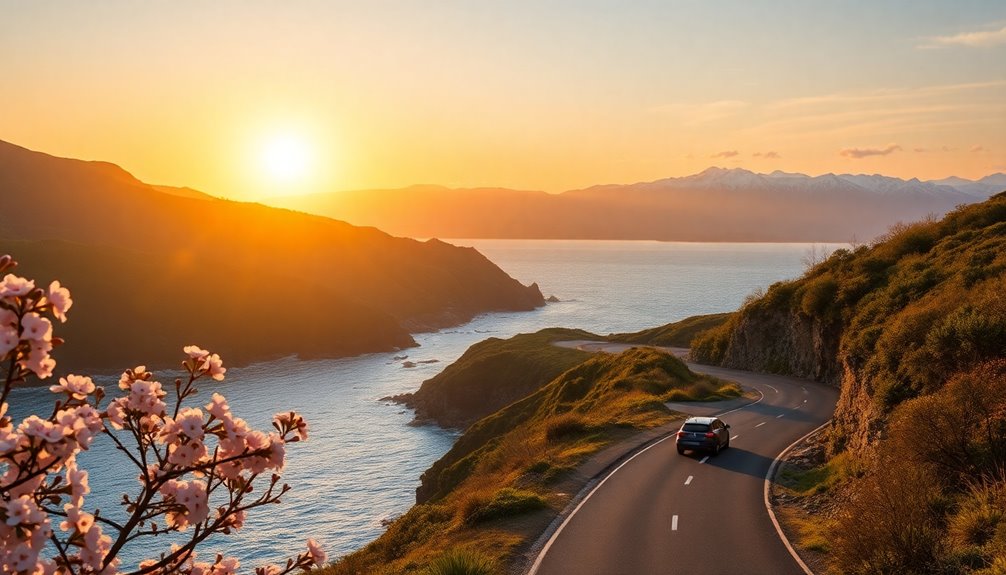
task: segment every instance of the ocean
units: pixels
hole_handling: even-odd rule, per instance
[[[310,424],[310,440],[288,446],[288,464],[282,479],[293,487],[280,505],[255,510],[237,535],[216,537],[203,545],[202,557],[210,559],[216,551],[238,557],[246,569],[302,551],[304,541],[311,536],[321,542],[333,558],[358,549],[384,532],[382,523],[406,512],[412,504],[421,473],[450,448],[458,433],[430,426],[412,427],[412,412],[380,398],[412,391],[459,357],[472,344],[489,337],[505,338],[554,326],[580,328],[600,334],[637,331],[696,315],[735,310],[749,295],[777,281],[799,277],[809,257],[844,246],[835,244],[676,243],[632,241],[499,240],[448,240],[456,245],[473,246],[521,283],[537,282],[546,297],[554,295],[560,301],[531,312],[488,313],[462,326],[416,336],[417,348],[345,359],[304,361],[290,358],[228,370],[225,382],[204,383],[193,405],[203,405],[215,390],[226,396],[235,415],[245,418],[252,427],[268,431],[273,413],[293,409],[303,414]],[[122,455],[101,440],[79,460],[92,473],[86,507],[113,518],[119,512],[122,493],[137,491],[137,472]],[[49,412],[54,397],[41,388],[15,390],[10,399],[14,415]],[[161,537],[142,546],[127,546],[122,557],[127,565],[165,550],[170,542]],[[175,374],[163,373],[157,377],[167,388]],[[105,381],[106,389],[115,389],[114,381]]]

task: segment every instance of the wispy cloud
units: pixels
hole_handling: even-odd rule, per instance
[[[659,113],[679,117],[685,125],[694,125],[703,124],[735,116],[750,106],[748,102],[737,100],[721,100],[696,104],[674,103],[665,104],[652,109]]]
[[[767,152],[755,152],[752,156],[758,158],[773,159],[777,159],[781,157],[777,152],[773,151],[769,151]]]
[[[739,152],[736,150],[728,150],[722,151],[717,153],[710,156],[712,158],[731,158],[739,155]]]
[[[901,146],[896,144],[890,144],[883,148],[847,148],[840,150],[839,154],[842,156],[857,159],[873,156],[885,156],[897,151],[903,150]]]
[[[925,42],[916,47],[920,49],[929,49],[959,46],[980,48],[997,46],[1006,44],[1006,24],[998,29],[971,31],[948,36],[939,36],[927,38]]]
[[[970,148],[970,152],[975,153],[979,153],[989,151],[988,149],[981,145],[976,145]]]

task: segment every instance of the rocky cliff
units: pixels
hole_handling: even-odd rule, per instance
[[[1006,289],[1006,192],[979,204],[959,208],[942,219],[897,226],[872,245],[839,251],[811,269],[800,279],[771,286],[762,297],[753,298],[725,325],[700,335],[693,344],[692,355],[696,361],[767,372],[799,375],[842,387],[832,435],[833,449],[865,450],[881,436],[892,410],[907,400],[936,391],[955,374],[1006,354],[1006,306],[1001,295]]]

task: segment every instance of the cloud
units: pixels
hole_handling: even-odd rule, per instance
[[[921,49],[931,49],[935,48],[959,46],[972,47],[991,47],[1006,44],[1006,26],[996,30],[981,30],[961,33],[949,36],[939,36],[928,38],[926,43],[916,46]]]
[[[885,156],[897,151],[903,150],[901,146],[896,144],[890,144],[883,148],[847,148],[843,149],[838,153],[842,156],[859,159],[871,156]]]
[[[989,151],[988,149],[981,145],[976,145],[970,148],[970,152],[975,153],[977,153]]]
[[[735,150],[725,150],[727,151],[722,151],[712,155],[711,158],[731,158],[739,155],[739,152]]]
[[[777,159],[781,157],[777,152],[773,151],[766,152],[757,152],[753,154],[753,158],[754,157],[769,159]]]

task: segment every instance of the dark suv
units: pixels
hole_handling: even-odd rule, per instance
[[[678,454],[684,454],[686,450],[707,451],[717,455],[720,450],[729,447],[729,430],[730,426],[719,419],[714,417],[689,417],[675,435]]]

